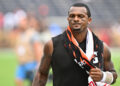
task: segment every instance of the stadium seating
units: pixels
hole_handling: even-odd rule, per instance
[[[0,11],[2,11],[4,13],[11,11],[13,12],[16,8],[21,8],[25,10],[26,11],[31,11],[39,15],[39,10],[38,10],[40,5],[45,4],[47,5],[49,9],[49,13],[48,16],[66,16],[70,5],[73,3],[78,2],[84,2],[88,4],[92,12],[93,23],[94,22],[96,24],[100,24],[98,25],[102,24],[103,25],[112,24],[112,23],[120,20],[120,13],[119,9],[120,11],[119,3],[120,5],[120,0],[0,0]]]

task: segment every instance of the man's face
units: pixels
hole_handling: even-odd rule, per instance
[[[27,18],[21,18],[19,22],[19,28],[23,31],[25,31],[28,27],[28,22]]]
[[[86,8],[84,7],[71,7],[68,14],[68,19],[67,17],[69,25],[72,31],[77,31],[82,32],[86,29],[88,24],[91,22],[91,18],[89,17],[88,17]]]

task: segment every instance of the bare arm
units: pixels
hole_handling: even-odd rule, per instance
[[[108,71],[112,73],[114,78],[113,83],[115,82],[117,78],[117,74],[114,68],[113,62],[111,60],[111,55],[110,50],[109,50],[107,45],[105,43],[104,45],[104,54],[103,52],[104,58],[104,71]]]
[[[104,49],[103,53],[104,63],[104,71],[108,71],[112,73],[114,78],[113,79],[113,84],[116,80],[117,76],[117,74],[114,68],[113,64],[111,60],[111,54],[106,44],[104,42]],[[102,71],[98,68],[94,68],[90,70],[90,75],[94,81],[100,81],[102,79],[103,75]]]
[[[39,69],[36,74],[32,84],[32,86],[45,86],[45,84],[46,84],[49,71],[51,63],[51,58],[53,50],[53,47],[52,40],[51,40],[45,45],[44,50],[44,55],[42,59],[41,63],[39,67]]]

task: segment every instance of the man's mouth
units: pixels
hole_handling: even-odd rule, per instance
[[[76,23],[72,25],[75,27],[78,27],[82,25],[78,23]]]
[[[72,25],[82,25],[79,23],[75,23]]]

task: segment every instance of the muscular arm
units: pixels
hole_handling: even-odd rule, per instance
[[[106,44],[104,44],[103,59],[104,57],[104,70],[103,71],[108,71],[112,73],[114,78],[113,83],[116,81],[117,75],[116,70],[115,72],[114,66],[111,60],[111,54]],[[103,75],[102,71],[99,69],[100,68],[94,68],[90,70],[90,75],[94,81],[100,81],[102,79]]]
[[[52,40],[51,40],[45,45],[44,50],[44,55],[42,59],[41,63],[37,72],[33,81],[32,86],[45,86],[45,84],[46,84],[49,71],[51,63],[51,58],[53,50],[53,47]]]
[[[104,44],[104,54],[103,52],[104,60],[104,71],[108,71],[112,73],[113,73],[113,78],[114,76],[113,84],[116,80],[117,76],[117,74],[114,68],[113,62],[111,60],[111,54],[106,44]]]

